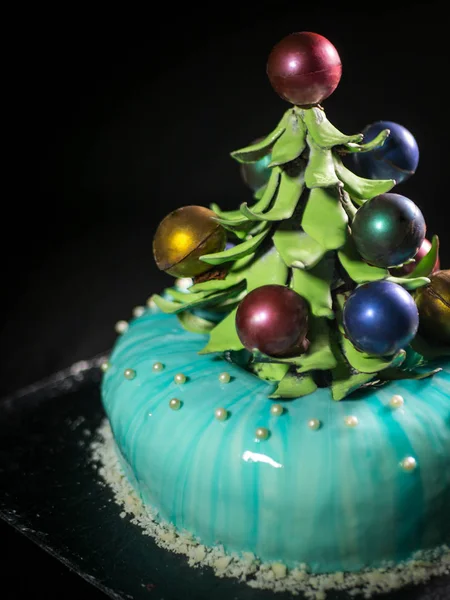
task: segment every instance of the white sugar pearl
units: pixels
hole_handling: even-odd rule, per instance
[[[172,398],[169,402],[169,407],[173,410],[179,410],[181,407],[181,401],[177,398]]]
[[[135,378],[136,376],[136,372],[134,369],[128,368],[124,371],[124,377],[129,380],[131,380]]]
[[[115,325],[115,330],[118,334],[122,334],[124,333],[128,330],[129,326],[128,322],[124,320],[119,320]]]
[[[264,440],[268,439],[269,435],[269,430],[263,427],[260,427],[256,429],[255,434],[256,439],[261,440],[261,441]]]
[[[353,415],[348,415],[350,416],[345,417],[344,421],[346,426],[350,428],[356,427],[358,424],[358,419],[357,417]]]
[[[284,410],[283,406],[280,404],[272,404],[270,408],[270,412],[272,416],[280,416],[283,414]]]
[[[187,378],[186,377],[183,373],[177,373],[174,377],[174,379],[175,383],[179,384],[183,384],[185,383]]]
[[[158,372],[162,372],[160,371],[164,370],[164,366],[163,363],[159,362],[155,362],[152,367],[153,371]]]
[[[221,407],[215,410],[215,418],[220,421],[224,421],[227,419],[228,415],[228,411],[225,409]]]
[[[133,308],[132,312],[133,316],[137,318],[143,315],[145,311],[145,308],[142,306],[137,306]]]
[[[111,365],[110,364],[108,361],[104,361],[100,366],[101,370],[104,372],[108,371]]]
[[[321,423],[320,420],[316,418],[313,418],[308,421],[308,427],[312,430],[317,430],[321,427]]]
[[[227,372],[223,372],[221,373],[220,373],[218,378],[220,382],[225,384],[230,382],[231,378],[230,374]]]
[[[391,399],[390,400],[389,405],[394,409],[403,407],[404,403],[404,398],[400,395],[393,395]]]
[[[417,465],[417,462],[415,458],[411,456],[408,456],[403,459],[400,463],[401,468],[405,471],[410,472],[416,469]]]

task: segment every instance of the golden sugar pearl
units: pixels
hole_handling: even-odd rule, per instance
[[[257,440],[264,441],[262,440],[267,440],[270,434],[269,430],[266,428],[262,427],[258,427],[255,432],[255,436]]]
[[[415,470],[417,466],[417,462],[415,458],[411,456],[408,456],[403,459],[400,463],[401,468],[405,471],[410,472]]]
[[[272,416],[277,416],[277,417],[282,415],[284,411],[283,405],[275,403],[277,404],[272,404],[270,408],[270,412]]]
[[[348,415],[350,416],[346,416],[344,420],[345,425],[350,428],[353,428],[357,426],[359,422],[357,417],[353,415]]]
[[[137,306],[133,308],[132,313],[134,317],[138,318],[144,314],[145,310],[146,309],[142,306]]]
[[[107,372],[109,369],[111,365],[110,364],[108,361],[105,361],[101,363],[100,367],[103,372]]]
[[[231,378],[230,374],[227,372],[223,372],[221,373],[220,373],[218,378],[220,382],[225,384],[230,382]]]
[[[201,256],[222,251],[226,244],[226,233],[223,227],[214,220],[216,213],[205,207],[192,205],[177,209],[166,216],[159,225],[155,234],[153,242],[153,252],[155,261],[159,269],[177,278],[193,277],[209,270],[213,266],[200,260]]]
[[[227,419],[228,415],[228,411],[225,409],[221,407],[215,410],[215,418],[220,421],[224,421]]]
[[[124,377],[129,380],[131,380],[135,378],[136,376],[136,372],[134,369],[128,368],[124,370]]]
[[[152,367],[153,371],[158,372],[160,372],[164,370],[164,364],[160,362],[155,362]]]
[[[185,383],[187,379],[185,375],[182,373],[177,373],[174,377],[174,379],[175,383],[179,384],[183,384]]]
[[[390,407],[395,409],[400,408],[404,406],[404,400],[402,396],[400,395],[393,395],[389,402]]]
[[[128,330],[129,326],[128,322],[124,320],[119,320],[115,325],[115,330],[118,334],[122,334],[124,333]]]
[[[173,410],[179,410],[181,407],[181,401],[177,398],[172,398],[169,402],[169,407]]]
[[[321,426],[321,422],[320,420],[316,418],[313,418],[309,420],[307,424],[310,429],[313,430],[318,430]]]

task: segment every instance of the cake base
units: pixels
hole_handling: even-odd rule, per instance
[[[91,457],[102,481],[111,488],[117,504],[122,508],[121,518],[130,518],[132,523],[140,527],[143,534],[151,536],[159,547],[185,556],[190,566],[196,568],[211,568],[217,577],[234,578],[254,588],[267,589],[277,592],[288,592],[294,595],[301,594],[309,600],[325,600],[329,591],[346,591],[352,596],[362,595],[366,598],[400,589],[410,585],[420,585],[435,577],[450,575],[450,549],[447,545],[428,551],[417,552],[412,559],[393,565],[388,563],[377,569],[366,569],[357,573],[340,572],[321,574],[309,573],[307,564],[291,569],[280,562],[262,562],[252,553],[227,553],[222,546],[209,547],[202,544],[188,532],[179,531],[172,525],[160,519],[158,514],[142,503],[124,472],[108,420],[105,420],[96,433],[95,440],[91,445]]]

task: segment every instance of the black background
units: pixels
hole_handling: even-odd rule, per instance
[[[340,86],[323,104],[330,120],[345,133],[355,133],[377,119],[397,121],[412,131],[421,151],[419,167],[414,177],[394,189],[418,203],[428,223],[428,237],[437,232],[441,239],[441,265],[450,267],[448,204],[449,131],[445,93],[448,77],[448,30],[440,2],[414,3],[376,2],[334,3],[330,8],[319,2],[265,2],[210,2],[204,7],[148,4],[144,14],[123,6],[115,13],[105,9],[102,15],[66,5],[64,14],[40,8],[38,15],[27,13],[26,25],[18,25],[9,54],[14,78],[7,92],[12,108],[4,117],[15,133],[7,149],[11,165],[5,176],[2,204],[2,265],[1,388],[2,396],[78,361],[109,349],[115,338],[114,322],[131,317],[131,310],[172,279],[158,272],[152,260],[151,240],[161,218],[181,205],[218,203],[224,208],[235,208],[250,196],[229,153],[271,130],[287,106],[271,89],[264,68],[272,46],[291,31],[315,31],[329,38],[339,51],[344,68]],[[58,597],[68,588],[90,598],[91,587],[1,524],[2,544],[8,547],[8,560],[3,566],[15,590],[6,593],[8,598],[25,598],[30,593],[45,590],[48,598]],[[34,574],[28,578],[15,578],[14,565],[25,560]]]

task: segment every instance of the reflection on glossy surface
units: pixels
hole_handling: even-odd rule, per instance
[[[242,459],[247,462],[264,463],[269,465],[275,468],[282,468],[283,466],[282,464],[277,462],[268,456],[264,454],[252,452],[247,450],[242,454]]]

